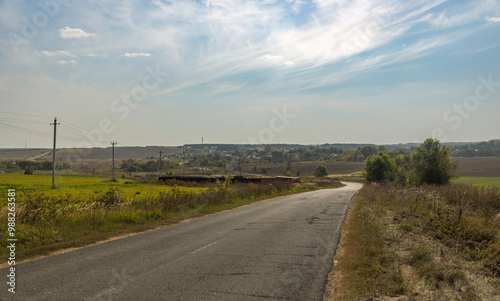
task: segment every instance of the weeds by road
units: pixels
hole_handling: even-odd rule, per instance
[[[355,204],[348,217],[332,277],[333,300],[355,300],[377,296],[392,296],[405,295],[411,300],[500,300],[500,192],[498,188],[473,187],[461,184],[442,186],[403,187],[391,184],[366,184],[356,197]]]

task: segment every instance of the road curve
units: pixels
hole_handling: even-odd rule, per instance
[[[266,300],[321,300],[350,200],[362,184],[344,183],[346,187],[308,192],[279,198],[192,220],[182,223],[65,253],[23,263],[16,266],[16,294],[7,293],[6,280],[1,283],[0,300]],[[8,270],[4,268],[0,270],[5,280]]]

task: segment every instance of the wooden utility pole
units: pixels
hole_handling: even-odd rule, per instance
[[[59,123],[57,123],[57,118],[55,117],[54,121],[55,122],[50,125],[54,125],[54,129],[53,144],[53,161],[52,180],[52,187],[50,188],[54,189],[56,188],[55,181],[56,159],[55,161],[56,147],[56,128]]]
[[[186,175],[186,162],[185,157],[186,149],[184,145],[183,150],[183,172],[185,178]]]
[[[113,141],[112,143],[111,141],[112,147],[112,163],[113,177],[112,181],[116,181],[115,176],[115,163],[114,150],[114,146],[118,143]]]
[[[162,169],[162,151],[160,150],[159,154],[159,158],[158,173],[158,177],[162,176],[161,175]]]

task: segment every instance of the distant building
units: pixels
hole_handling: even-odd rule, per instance
[[[6,172],[6,170],[4,169],[0,169],[0,174],[5,174]]]

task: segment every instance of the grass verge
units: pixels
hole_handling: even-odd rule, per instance
[[[405,295],[411,300],[500,300],[500,191],[496,188],[477,187],[460,184],[454,184],[446,186],[424,186],[416,188],[405,187],[389,184],[367,184],[361,189],[347,218],[331,277],[332,300],[360,300],[380,296],[396,296]]]

